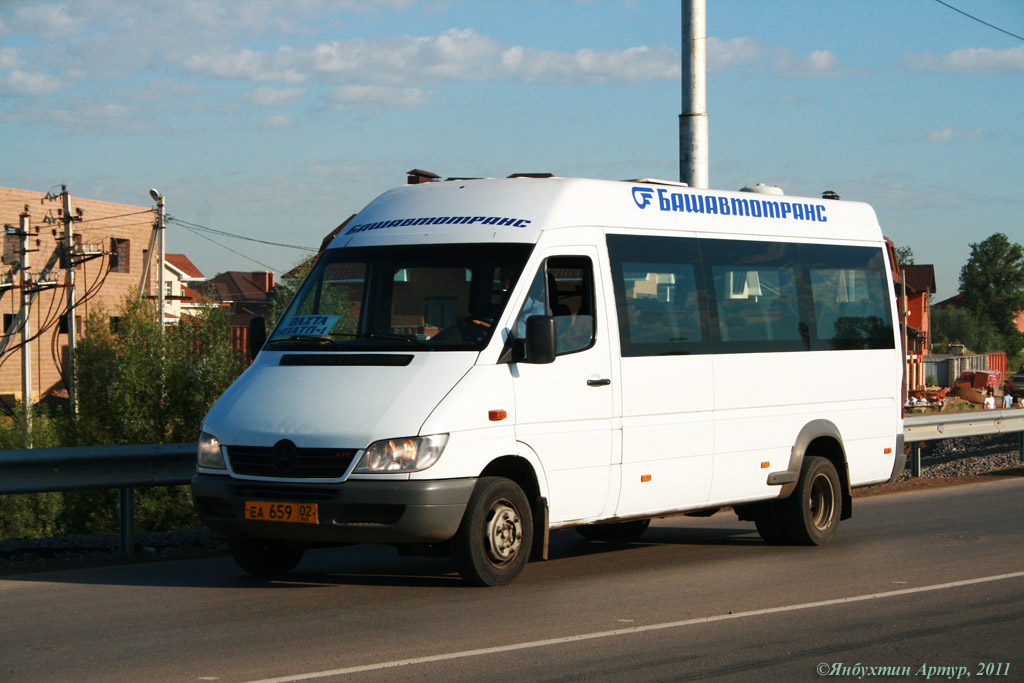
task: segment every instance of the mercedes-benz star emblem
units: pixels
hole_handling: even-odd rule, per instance
[[[275,471],[281,475],[286,475],[292,472],[298,464],[299,456],[298,449],[294,443],[289,440],[280,440],[274,447],[271,456],[271,463]]]

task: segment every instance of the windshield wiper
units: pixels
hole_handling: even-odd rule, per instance
[[[404,335],[388,333],[370,332],[353,335],[358,338],[381,339],[411,343],[424,348],[431,348],[428,344],[422,340],[410,335]]]
[[[282,343],[314,343],[322,345],[327,345],[336,346],[335,342],[328,336],[301,334],[295,334],[282,337],[274,337],[267,342],[271,344]]]

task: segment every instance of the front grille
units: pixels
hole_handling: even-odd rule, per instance
[[[234,472],[242,475],[299,479],[306,478],[334,479],[343,477],[347,471],[357,450],[353,449],[309,448],[298,448],[286,440],[272,447],[227,446],[228,457]]]
[[[337,489],[318,487],[299,486],[292,487],[273,485],[245,484],[247,485],[233,485],[232,489],[235,495],[246,500],[282,500],[298,502],[327,502],[333,500],[337,493]]]

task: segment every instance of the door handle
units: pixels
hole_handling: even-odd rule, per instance
[[[587,379],[587,385],[592,387],[607,386],[611,384],[611,380],[606,378],[604,379]]]

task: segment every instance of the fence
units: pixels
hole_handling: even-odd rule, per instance
[[[0,450],[0,494],[55,492],[90,489],[120,489],[119,527],[121,553],[129,556],[134,553],[134,519],[133,486],[169,486],[189,483],[194,471],[196,443],[181,444],[83,447],[22,450]],[[904,442],[911,444],[911,469],[913,476],[921,476],[919,443],[928,440],[1018,432],[1021,437],[1021,458],[1024,462],[1024,409],[909,416],[904,419]]]

